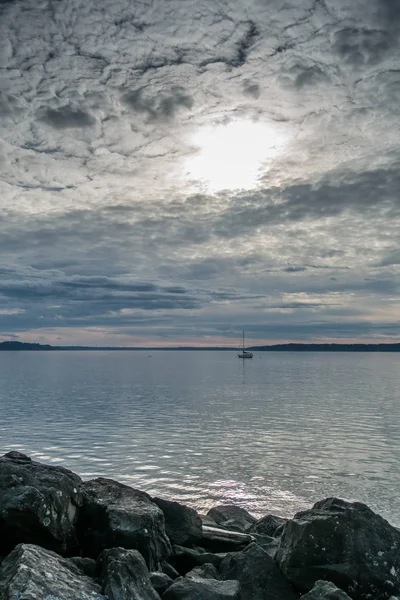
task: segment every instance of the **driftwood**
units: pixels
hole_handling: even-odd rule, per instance
[[[257,539],[252,535],[210,526],[203,525],[202,530],[203,534],[203,538],[215,541],[228,541],[233,543],[242,544],[247,544],[252,542]]]

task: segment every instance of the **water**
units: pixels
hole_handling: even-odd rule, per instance
[[[230,352],[0,352],[0,454],[16,449],[44,462],[66,466],[86,479],[101,476],[109,477],[156,495],[181,501],[202,511],[221,503],[236,503],[246,508],[257,517],[272,512],[287,517],[321,499],[332,495],[365,502],[395,525],[400,527],[400,374],[398,354],[338,353],[256,353],[252,361],[240,361]]]

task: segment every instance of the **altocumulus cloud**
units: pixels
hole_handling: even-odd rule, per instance
[[[399,310],[400,143],[398,137],[400,94],[400,9],[397,0],[315,0],[259,3],[255,0],[197,4],[157,1],[147,5],[121,0],[76,1],[50,0],[44,4],[14,0],[0,3],[0,320],[3,337],[71,343],[144,344],[231,344],[243,327],[253,342],[288,340],[392,340],[400,333]],[[188,165],[199,153],[199,134],[205,130],[222,131],[233,123],[254,123],[271,130],[268,159],[258,166],[258,179],[250,186],[209,191],[210,168],[194,178]],[[216,170],[233,158],[228,146],[208,160]],[[236,139],[231,144],[239,151],[244,140]],[[243,156],[252,155],[252,146],[243,148]],[[240,171],[240,160],[231,167]]]

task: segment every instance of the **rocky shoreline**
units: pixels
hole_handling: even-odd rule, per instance
[[[218,506],[203,515],[181,504],[155,497],[112,480],[101,478],[83,482],[79,476],[64,468],[41,464],[18,452],[11,452],[0,458],[0,600],[219,600],[347,600],[394,600],[400,593],[400,531],[363,504],[328,498],[287,520],[270,514],[257,520],[240,506]]]

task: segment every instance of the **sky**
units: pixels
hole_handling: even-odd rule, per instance
[[[396,0],[136,0],[0,0],[0,338],[46,343],[120,346],[237,345],[244,328],[248,345],[288,342],[395,342],[400,340],[399,280],[400,263],[400,2]]]

